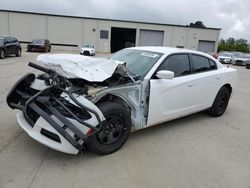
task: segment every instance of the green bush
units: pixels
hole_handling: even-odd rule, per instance
[[[246,52],[250,52],[250,50],[249,45],[247,40],[241,38],[236,40],[233,38],[228,38],[227,40],[221,39],[219,42],[218,48],[218,52],[223,51],[233,51]]]

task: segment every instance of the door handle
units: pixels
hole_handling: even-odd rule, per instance
[[[216,79],[219,80],[221,79],[221,76],[217,76]]]
[[[189,82],[188,87],[192,87],[196,84],[193,83],[190,83]]]

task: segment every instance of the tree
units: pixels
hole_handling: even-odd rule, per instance
[[[237,40],[236,41],[236,47],[237,51],[245,52],[249,52],[250,48],[249,50],[249,45],[247,40],[241,38]]]
[[[197,21],[194,23],[190,23],[189,27],[190,26],[191,27],[202,28],[206,28],[206,27],[203,23],[202,21]]]
[[[236,40],[233,38],[231,37],[226,40],[222,39],[219,42],[218,51],[233,51],[246,52],[250,52],[250,50],[249,45],[247,40],[241,38]]]

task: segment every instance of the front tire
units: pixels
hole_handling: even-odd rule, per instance
[[[16,54],[16,57],[20,57],[21,55],[21,49],[19,48]]]
[[[5,57],[5,52],[2,48],[2,50],[0,50],[0,59],[4,59]]]
[[[226,87],[222,87],[217,94],[212,106],[208,111],[210,115],[214,117],[218,117],[224,114],[224,112],[225,112],[228,105],[228,104],[230,97],[230,92],[228,88]]]
[[[97,154],[102,155],[104,155],[112,153],[118,150],[127,140],[130,134],[131,130],[131,119],[130,114],[127,108],[117,103],[113,102],[105,102],[98,105],[98,106],[101,111],[106,119],[106,120],[103,124],[101,131],[92,136],[89,141],[88,146],[90,150]]]

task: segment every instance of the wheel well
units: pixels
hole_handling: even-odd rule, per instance
[[[229,90],[230,94],[232,93],[232,88],[230,84],[226,84],[222,86],[225,87]]]
[[[115,102],[122,105],[122,106],[126,107],[129,111],[130,112],[131,112],[131,108],[125,100],[118,96],[109,94],[107,95],[106,95],[97,101],[96,103],[97,107],[99,103],[100,105],[100,103],[109,101],[111,102]]]

